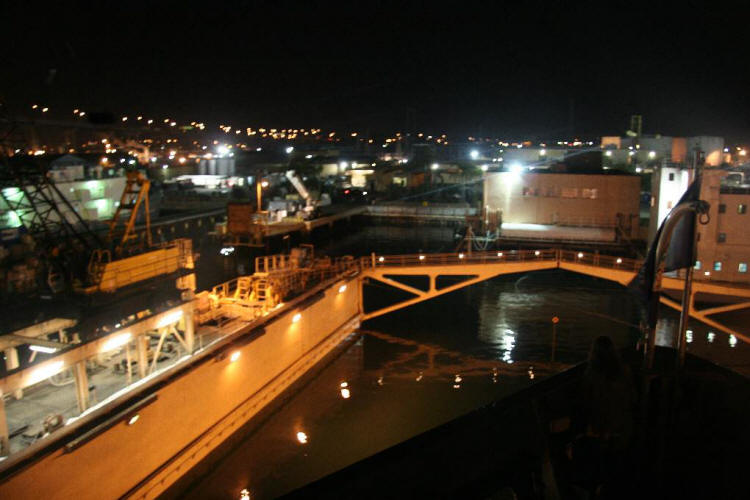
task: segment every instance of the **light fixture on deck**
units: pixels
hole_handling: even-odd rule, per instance
[[[292,318],[292,323],[296,323],[300,321],[301,319],[301,315],[300,313],[296,313]]]
[[[34,384],[52,376],[58,373],[63,370],[64,366],[64,362],[60,360],[61,361],[53,361],[42,365],[35,369],[30,375],[28,379],[29,385]]]
[[[241,352],[239,351],[235,351],[231,354],[230,358],[230,362],[234,362],[238,360],[240,358],[241,354]]]
[[[183,312],[181,309],[176,311],[169,313],[162,317],[157,324],[157,328],[161,328],[172,324],[177,322],[183,316]]]
[[[121,334],[114,336],[108,339],[102,344],[101,351],[104,352],[113,350],[123,346],[129,342],[133,338],[130,332],[126,332]]]
[[[338,290],[338,293],[344,293],[346,290],[348,285],[344,284],[340,286]]]
[[[130,417],[127,423],[127,425],[131,426],[133,425],[139,420],[140,416],[138,413],[136,413]]]
[[[30,345],[29,348],[30,350],[47,354],[50,354],[55,353],[58,349],[54,347],[35,345]]]

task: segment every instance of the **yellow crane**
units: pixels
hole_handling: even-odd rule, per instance
[[[150,180],[140,172],[136,171],[127,172],[126,185],[115,213],[109,224],[108,241],[119,239],[115,247],[115,255],[121,255],[126,245],[132,240],[139,239],[134,229],[140,207],[144,209],[146,227],[144,232],[147,248],[152,246],[149,199]],[[131,210],[121,237],[117,234],[117,230],[120,216],[123,210]]]

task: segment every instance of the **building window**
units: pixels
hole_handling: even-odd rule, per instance
[[[724,204],[719,204],[718,209],[718,213],[725,213],[726,211],[726,205]]]
[[[701,233],[698,232],[696,236],[696,241],[699,242],[700,242],[701,238]]]
[[[673,173],[669,173],[669,181],[674,181],[675,174]]]
[[[714,271],[721,271],[722,267],[722,262],[720,261],[714,261],[713,268]]]
[[[740,262],[738,266],[738,272],[742,273],[746,273],[748,268],[748,266],[746,262]]]
[[[585,188],[582,191],[582,196],[583,198],[596,199],[598,193],[596,188],[589,189]]]
[[[747,205],[743,204],[739,204],[737,209],[737,213],[740,214],[746,214],[747,209]]]
[[[718,238],[718,243],[722,243],[726,242],[726,233],[719,233]]]
[[[578,196],[578,188],[563,187],[561,191],[561,197],[566,198],[577,198]]]
[[[695,270],[700,270],[701,268],[701,262],[698,260],[696,260],[694,267]]]

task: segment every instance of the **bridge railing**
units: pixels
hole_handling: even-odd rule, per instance
[[[639,260],[593,253],[555,249],[542,249],[538,250],[501,250],[485,252],[481,252],[427,253],[400,255],[373,255],[369,257],[361,257],[358,262],[361,269],[366,269],[383,267],[432,266],[477,264],[509,262],[551,261],[575,263],[605,268],[616,269],[629,272],[637,272],[643,262]]]
[[[374,255],[370,257],[362,257],[359,262],[362,269],[382,267],[390,267],[450,265],[483,264],[507,262],[552,261],[558,261],[558,251],[554,249],[546,249],[542,250],[505,250],[485,252],[426,253],[402,255]]]
[[[641,260],[598,254],[587,252],[580,252],[565,250],[559,250],[559,258],[560,262],[565,262],[588,265],[598,267],[614,269],[631,272],[638,272],[642,262]]]

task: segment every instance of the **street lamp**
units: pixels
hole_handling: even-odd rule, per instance
[[[258,214],[262,212],[262,189],[268,187],[269,183],[265,180],[261,181],[256,182],[256,192],[257,210]]]

